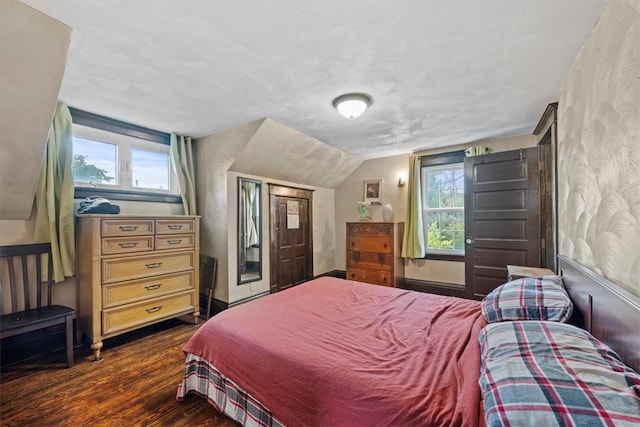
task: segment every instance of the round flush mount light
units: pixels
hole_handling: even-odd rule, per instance
[[[372,98],[368,95],[361,93],[350,93],[339,96],[333,100],[333,105],[338,111],[342,115],[347,118],[355,118],[361,115],[372,103]]]

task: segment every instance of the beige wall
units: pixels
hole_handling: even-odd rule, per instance
[[[559,252],[578,261],[635,294],[640,295],[640,5],[637,0],[609,0],[599,21],[587,40],[566,80],[559,97],[558,122]]]
[[[326,188],[275,179],[250,173],[229,171],[236,159],[253,139],[256,132],[263,124],[263,119],[240,127],[199,139],[196,144],[196,185],[198,201],[198,213],[202,216],[201,229],[201,253],[218,258],[218,272],[214,297],[220,301],[232,303],[269,290],[270,277],[269,272],[269,210],[268,183],[272,183],[313,190],[313,232],[314,274],[318,275],[334,269],[335,221],[334,189]],[[263,232],[262,236],[263,260],[263,274],[262,280],[249,284],[238,285],[237,273],[237,176],[262,180],[263,212]],[[263,155],[260,161],[269,161]]]
[[[0,0],[0,136],[0,212],[1,219],[27,220],[30,213],[48,133],[54,113],[65,68],[67,53],[71,38],[71,28],[64,24],[16,0]]]
[[[336,235],[335,268],[339,270],[346,270],[346,234],[345,223],[349,221],[357,221],[357,202],[363,200],[364,180],[375,179],[382,179],[382,203],[388,203],[392,205],[394,212],[394,221],[404,221],[406,209],[407,185],[398,188],[397,181],[400,176],[406,181],[408,174],[408,155],[390,157],[368,160],[362,163],[341,185],[336,188]],[[407,260],[405,264],[405,277],[415,279],[464,285],[465,281],[464,272],[464,262],[458,262],[427,260]],[[532,135],[525,135],[517,137],[478,141],[458,146],[435,150],[417,152],[416,155],[426,155],[465,149],[470,146],[479,145],[490,147],[493,152],[507,151],[515,149],[531,147],[536,145],[536,137]],[[373,205],[373,220],[382,221],[381,206]],[[544,110],[545,106],[541,106],[541,115]]]

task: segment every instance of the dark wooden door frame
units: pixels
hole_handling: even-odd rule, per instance
[[[313,279],[313,225],[312,202],[313,190],[287,186],[279,184],[268,183],[269,191],[269,201],[270,223],[269,231],[270,247],[270,288],[272,293],[280,290],[277,282],[278,274],[278,264],[279,254],[277,234],[276,230],[278,226],[277,217],[277,197],[288,197],[308,200],[308,252],[306,255],[306,269],[308,273],[308,280]]]
[[[465,256],[465,290],[467,298],[480,299],[497,286],[505,282],[507,278],[507,264],[540,267],[539,179],[539,147],[530,148],[489,154],[465,159],[465,231],[466,235]]]
[[[545,247],[547,251],[551,250],[553,256],[546,259],[553,259],[546,263],[543,258],[543,267],[558,271],[557,261],[558,251],[558,215],[557,196],[558,192],[557,173],[557,118],[558,102],[548,104],[533,133],[538,139],[538,146],[542,146],[549,145],[548,150],[550,156],[545,163],[540,165],[542,178],[543,174],[543,168],[550,168],[546,173],[551,173],[551,193],[542,193],[543,185],[541,188],[541,198],[546,198],[546,200],[541,200],[541,209],[551,209],[552,212],[541,211],[541,219],[547,217],[551,217],[551,242],[545,241]],[[540,231],[544,234],[544,229]]]

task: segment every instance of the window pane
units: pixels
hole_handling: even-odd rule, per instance
[[[444,169],[433,171],[427,171],[426,176],[427,181],[426,186],[427,199],[426,204],[428,208],[464,207],[464,175],[463,168],[459,168]]]
[[[169,155],[165,153],[161,153],[132,148],[131,152],[132,164],[132,186],[136,187],[156,189],[166,191],[170,189],[169,182]]]
[[[86,182],[117,185],[117,180],[116,168],[117,160],[117,148],[115,144],[107,143],[74,137],[73,140],[73,164],[74,180],[77,182]]]
[[[451,165],[426,167],[422,167],[422,175],[425,227],[428,250],[449,251],[464,251],[464,168],[462,164],[449,164]]]

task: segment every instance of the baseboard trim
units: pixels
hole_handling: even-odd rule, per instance
[[[465,298],[465,289],[464,285],[453,284],[449,283],[428,281],[418,279],[404,278],[404,289],[407,289],[422,292],[430,293],[447,296],[452,296],[461,298]]]
[[[219,300],[214,298],[212,300],[210,317],[211,317],[227,309],[235,306],[240,305],[253,300],[270,294],[269,290],[255,295],[230,303]],[[200,299],[201,313],[204,318],[206,318],[206,313],[207,296],[200,293]]]
[[[250,301],[257,299],[270,294],[270,291],[266,291],[261,293],[253,295],[249,297],[230,303],[228,303],[228,308],[243,304]]]

